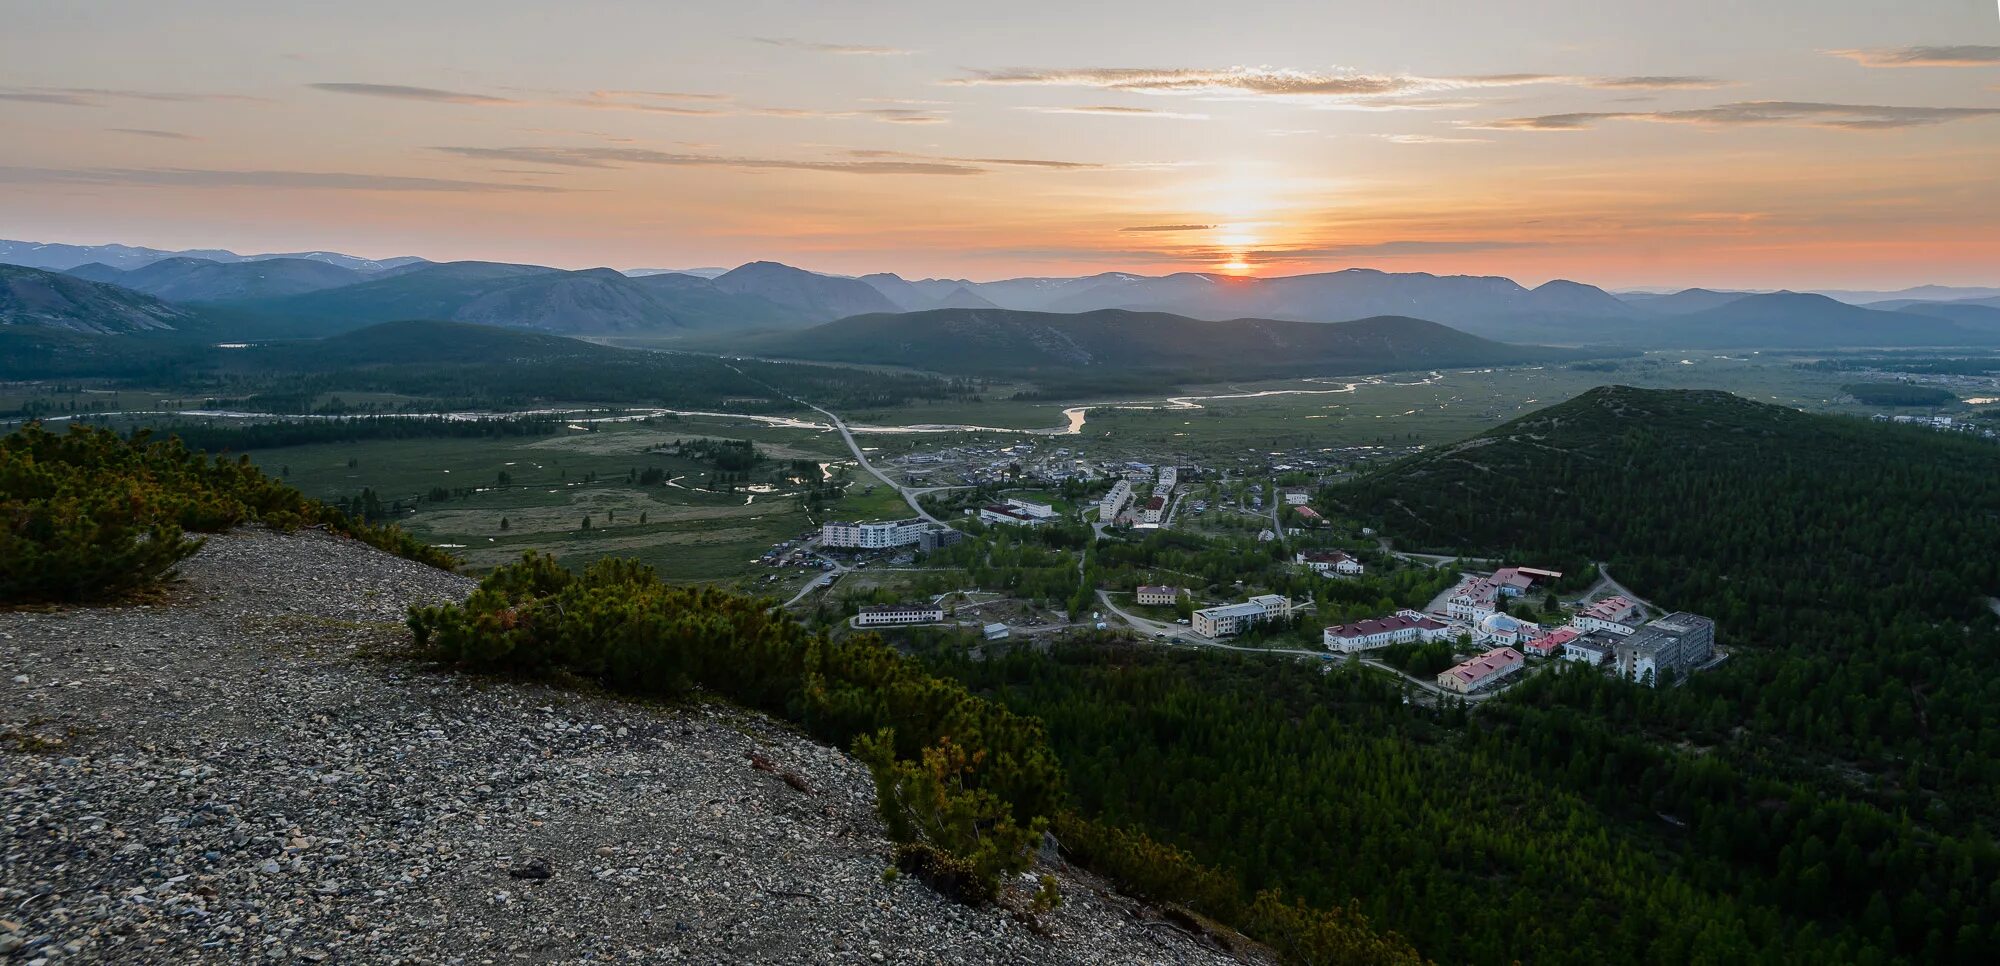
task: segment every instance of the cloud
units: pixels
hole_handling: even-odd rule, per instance
[[[1726,104],[1709,108],[1656,112],[1584,112],[1504,119],[1466,126],[1486,130],[1572,131],[1587,130],[1606,120],[1631,120],[1716,126],[1785,125],[1854,130],[1884,130],[1943,124],[1953,121],[2000,115],[2000,108],[1879,106],[1809,102],[1753,101]]]
[[[1179,232],[1197,231],[1214,229],[1219,226],[1207,224],[1174,224],[1170,225],[1153,225],[1126,227],[1118,229],[1122,233]]]
[[[1259,97],[1327,101],[1386,109],[1460,107],[1463,101],[1389,100],[1446,91],[1538,85],[1556,85],[1625,90],[1667,90],[1706,89],[1726,85],[1721,79],[1693,76],[1651,76],[1599,77],[1527,73],[1432,77],[1400,74],[1377,74],[1345,69],[1321,72],[1285,68],[1235,66],[1227,68],[1015,68],[972,71],[969,76],[946,80],[946,84],[969,86],[1047,86],[1088,88],[1132,93],[1221,97]]]
[[[896,158],[994,166],[1024,167],[1057,170],[1100,170],[1125,166],[1100,163],[1044,159],[992,157],[972,157],[929,155],[883,149],[854,149],[847,152],[848,156],[863,158]]]
[[[92,107],[102,106],[105,100],[132,100],[185,103],[198,102],[255,102],[263,99],[240,95],[118,89],[78,88],[0,88],[0,100],[63,106]]]
[[[831,110],[773,107],[752,108],[748,113],[754,116],[790,119],[870,119],[887,123],[910,124],[935,124],[948,123],[949,119],[939,112],[907,108],[878,108],[854,110]]]
[[[868,175],[978,175],[985,171],[970,164],[911,160],[797,160],[673,153],[640,148],[586,148],[518,147],[492,148],[447,146],[433,149],[456,156],[480,160],[590,168],[620,168],[634,165],[735,168],[753,170],[799,170]]]
[[[526,103],[514,99],[416,86],[351,82],[310,83],[308,87],[322,91],[363,96],[457,104],[499,106]]]
[[[269,170],[136,169],[60,169],[17,167],[0,167],[0,183],[108,186],[189,187],[245,187],[382,191],[484,192],[554,192],[566,189],[542,186],[352,173]]]
[[[1491,139],[1471,137],[1457,137],[1415,134],[1381,134],[1376,136],[1391,143],[1404,144],[1447,144],[1490,143]]]
[[[1825,51],[1832,55],[1851,59],[1864,66],[1876,68],[1921,67],[1983,67],[2000,66],[2000,46],[1986,45],[1952,45],[1948,46],[1920,46],[1835,50]]]
[[[1017,110],[1054,115],[1088,115],[1160,119],[1209,120],[1208,114],[1162,111],[1148,108],[1111,105],[1094,105],[1071,107],[1021,107]]]
[[[165,130],[132,128],[110,128],[111,132],[156,139],[179,140],[201,140],[193,136],[179,132]]]
[[[812,42],[787,37],[755,37],[751,39],[759,43],[793,49],[840,55],[885,56],[900,56],[912,54],[913,50],[885,46]]]

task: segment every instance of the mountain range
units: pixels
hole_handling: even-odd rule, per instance
[[[963,279],[906,279],[888,272],[845,278],[760,260],[727,270],[577,270],[479,261],[436,263],[414,258],[373,261],[328,252],[245,256],[210,250],[177,253],[118,245],[81,247],[0,241],[0,262],[60,267],[72,277],[120,287],[129,293],[84,302],[125,305],[95,323],[76,313],[47,315],[47,299],[60,297],[43,282],[42,315],[79,331],[117,332],[132,327],[132,296],[150,296],[214,324],[204,331],[244,340],[322,336],[385,321],[420,318],[488,324],[570,335],[614,335],[645,338],[753,338],[752,331],[794,331],[853,316],[950,310],[1085,314],[1110,309],[1213,321],[1240,320],[1322,323],[1389,316],[1428,320],[1499,342],[1609,347],[1797,348],[2000,345],[2000,301],[1985,290],[1926,287],[1913,294],[1967,296],[1951,299],[1904,296],[1861,306],[1818,294],[1690,289],[1670,294],[1610,292],[1588,284],[1560,279],[1530,288],[1503,277],[1384,272],[1367,269],[1264,278],[1187,273],[1153,276],[1114,272],[1074,278],[1042,277],[980,282]],[[165,326],[158,308],[139,313]]]

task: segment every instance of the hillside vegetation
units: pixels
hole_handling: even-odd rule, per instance
[[[1308,323],[1255,319],[1209,322],[1169,314],[1110,310],[1071,314],[982,309],[943,309],[919,312],[854,316],[798,333],[769,336],[752,343],[757,352],[781,357],[899,365],[953,374],[1042,376],[1089,371],[1114,377],[1135,372],[1161,374],[1187,380],[1311,374],[1348,374],[1476,364],[1501,365],[1584,357],[1576,351],[1501,344],[1416,318],[1382,317],[1342,323]]]
[[[31,423],[0,439],[0,604],[104,599],[151,586],[202,545],[198,533],[216,533],[252,521],[281,529],[320,525],[409,558],[449,569],[454,563],[448,554],[419,542],[398,529],[363,524],[268,477],[245,460],[212,459],[173,440],[154,441],[144,431],[125,438],[106,430],[76,425],[60,435]]]
[[[2000,917],[2000,853],[1992,845],[2000,815],[2000,680],[1990,672],[2000,633],[1988,604],[2000,582],[2000,449],[1987,441],[1794,411],[1718,393],[1605,387],[1341,487],[1326,495],[1342,511],[1373,520],[1407,549],[1461,550],[1565,564],[1602,559],[1625,584],[1663,604],[1712,616],[1732,657],[1719,670],[1695,676],[1682,688],[1641,693],[1571,675],[1501,705],[1533,730],[1567,733],[1573,751],[1538,766],[1545,775],[1605,800],[1636,787],[1661,810],[1687,818],[1697,854],[1719,880],[1868,948],[1931,962],[1964,959]],[[1635,739],[1712,749],[1706,760],[1648,750]],[[1764,802],[1811,793],[1827,803],[1799,813]],[[1761,781],[1783,781],[1797,792],[1758,791]]]

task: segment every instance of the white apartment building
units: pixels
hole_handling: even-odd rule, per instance
[[[1571,624],[1583,632],[1603,631],[1628,637],[1637,630],[1634,620],[1639,612],[1637,604],[1622,594],[1599,600],[1580,610],[1572,619]]]
[[[919,518],[901,520],[865,522],[845,522],[829,521],[822,526],[821,545],[831,548],[883,549],[919,543],[923,532],[932,525]]]
[[[1167,506],[1167,500],[1165,496],[1156,494],[1150,498],[1142,512],[1142,522],[1148,524],[1157,524],[1161,522]]]
[[[1158,472],[1158,481],[1155,493],[1170,493],[1177,484],[1178,480],[1178,467],[1166,466],[1160,468]]]
[[[943,607],[935,605],[872,605],[861,607],[852,622],[854,627],[863,627],[893,625],[907,625],[941,623],[944,619]]]
[[[1264,621],[1289,617],[1292,605],[1290,599],[1281,595],[1259,595],[1241,603],[1218,606],[1194,611],[1190,625],[1196,633],[1211,637],[1234,636],[1253,625]]]
[[[1179,599],[1181,592],[1180,588],[1172,586],[1139,586],[1135,592],[1135,602],[1140,605],[1162,606],[1175,604]]]
[[[1134,492],[1131,482],[1121,479],[1116,482],[1109,492],[1099,501],[1099,521],[1107,524],[1113,522],[1134,497]]]
[[[1047,520],[1054,519],[1058,514],[1054,507],[1050,505],[1036,503],[1018,498],[1010,498],[1005,501],[1005,505],[1038,520]]]

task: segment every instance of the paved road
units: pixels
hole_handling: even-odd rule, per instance
[[[827,409],[810,403],[805,403],[811,408],[825,415],[842,436],[849,449],[862,468],[896,490],[902,496],[918,517],[933,523],[944,524],[942,520],[935,517],[922,507],[918,497],[924,493],[950,489],[950,487],[912,488],[897,482],[875,467],[868,459],[845,422],[838,415]]]
[[[1598,581],[1572,603],[1578,603],[1595,598],[1613,594],[1622,595],[1644,607],[1648,613],[1656,616],[1667,613],[1650,601],[1641,597],[1612,578],[1605,563],[1596,562],[1600,576]]]

